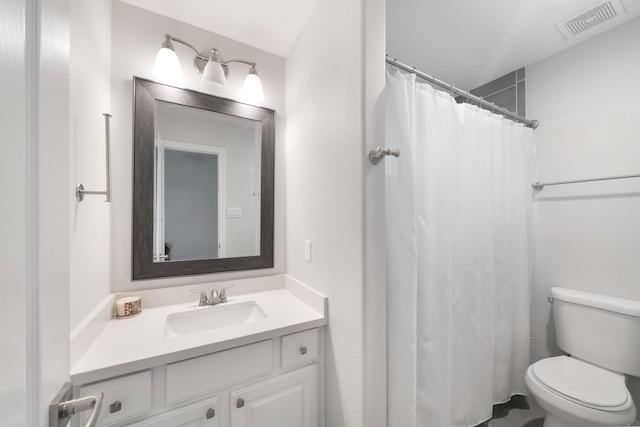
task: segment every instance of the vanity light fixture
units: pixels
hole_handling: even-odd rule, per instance
[[[166,83],[181,84],[182,80],[179,61],[174,49],[173,42],[178,42],[192,49],[196,54],[193,61],[196,70],[203,75],[200,81],[226,87],[226,80],[229,75],[229,63],[242,63],[250,66],[249,71],[244,83],[242,98],[251,103],[260,103],[264,101],[262,85],[257,72],[256,63],[240,59],[233,59],[226,61],[222,59],[217,49],[213,48],[208,56],[202,54],[191,44],[181,39],[165,34],[165,38],[160,49],[157,54],[153,70],[153,74],[156,79]]]

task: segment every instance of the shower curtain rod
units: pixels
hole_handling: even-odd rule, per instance
[[[415,68],[399,62],[397,58],[392,58],[388,55],[386,55],[386,61],[387,63],[407,72],[412,73],[425,80],[447,90],[448,91],[456,95],[460,95],[481,105],[499,113],[515,121],[523,123],[527,127],[534,129],[536,129],[538,125],[538,120],[529,120],[506,109],[498,106],[494,103],[490,102],[467,91],[458,88],[453,85],[440,80],[421,71]]]

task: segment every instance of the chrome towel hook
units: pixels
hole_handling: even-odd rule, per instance
[[[393,150],[386,148],[378,147],[370,151],[369,156],[370,161],[375,165],[379,163],[383,159],[387,156],[393,156],[397,158],[401,155],[399,149]]]

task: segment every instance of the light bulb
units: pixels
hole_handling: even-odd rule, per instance
[[[203,82],[216,84],[222,86],[226,86],[226,79],[222,65],[218,62],[214,60],[209,60],[206,65],[203,71],[202,80]]]
[[[182,84],[183,80],[179,61],[177,56],[172,49],[163,46],[157,53],[154,66],[152,71],[155,79],[163,83],[176,84]]]
[[[253,64],[250,69],[249,73],[245,79],[243,87],[242,95],[242,99],[247,102],[253,104],[261,104],[264,100],[264,95],[261,81],[257,74],[257,70]]]

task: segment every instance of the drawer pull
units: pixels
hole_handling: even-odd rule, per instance
[[[206,419],[210,419],[214,417],[215,415],[215,410],[213,408],[209,408],[206,413]]]
[[[307,348],[306,346],[302,346],[301,348],[300,346],[300,353],[301,355],[305,355],[307,352]]]
[[[240,398],[238,398],[236,403],[237,407],[237,408],[241,408],[244,407],[245,403],[244,399]]]
[[[111,413],[115,413],[121,410],[122,409],[122,405],[121,401],[118,400],[109,405],[109,412]]]

